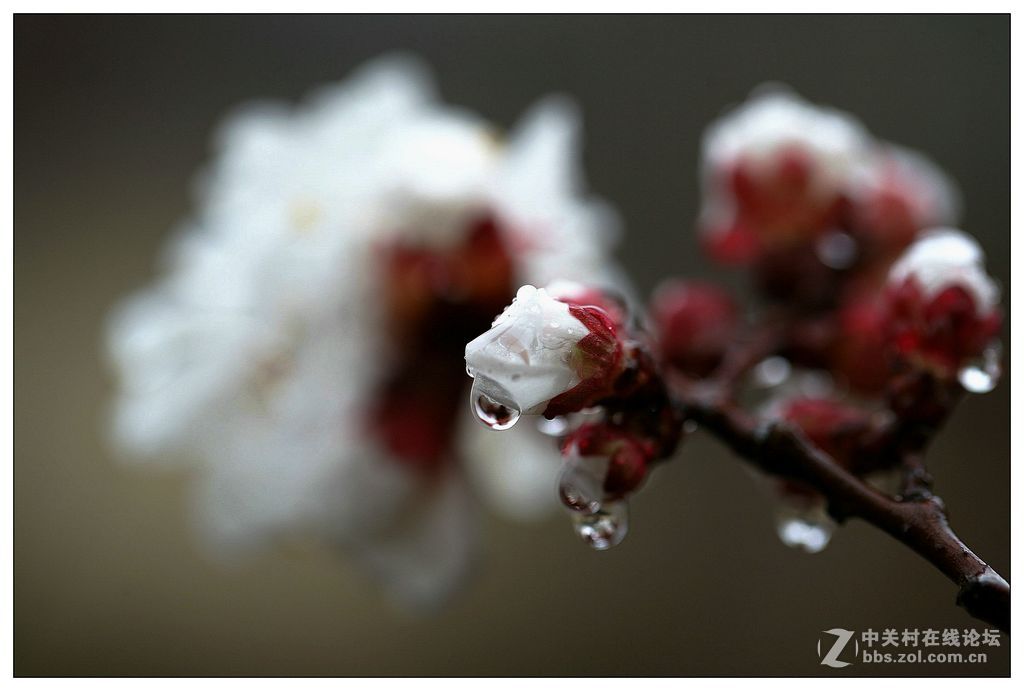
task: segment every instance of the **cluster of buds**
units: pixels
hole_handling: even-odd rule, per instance
[[[626,533],[626,498],[640,487],[653,462],[668,456],[689,424],[668,393],[669,385],[717,390],[730,401],[746,389],[767,398],[759,416],[798,428],[811,443],[852,474],[863,477],[893,472],[900,456],[889,447],[909,448],[924,427],[933,428],[947,416],[959,391],[983,392],[992,388],[998,375],[999,289],[985,271],[980,247],[963,232],[941,227],[954,221],[959,203],[955,188],[934,164],[917,154],[874,139],[851,115],[809,105],[793,95],[779,91],[760,94],[710,127],[704,140],[704,207],[700,222],[706,249],[716,260],[749,269],[763,304],[744,312],[727,290],[709,282],[669,280],[654,291],[645,320],[630,320],[624,307],[600,292],[575,286],[524,287],[489,331],[466,346],[476,416],[495,429],[508,428],[523,414],[541,415],[560,438],[563,463],[558,492],[584,540],[600,550],[617,544]],[[773,481],[779,536],[785,544],[815,553],[827,545],[835,526],[822,496],[811,487],[791,481]],[[880,441],[879,430],[887,425],[907,438]]]
[[[826,338],[808,340],[823,347],[816,355],[811,347],[796,355],[818,362],[820,375],[833,382],[820,397],[802,397],[784,389],[776,392],[777,402],[766,408],[765,417],[782,420],[801,431],[811,442],[848,471],[862,477],[892,476],[900,456],[863,448],[874,420],[888,419],[904,438],[890,440],[910,451],[919,443],[917,430],[937,428],[947,418],[960,392],[985,393],[993,389],[1000,374],[998,334],[1001,326],[998,285],[985,273],[982,251],[975,241],[959,230],[937,229],[923,232],[893,264],[877,294],[845,305],[834,315],[825,315]],[[783,543],[813,553],[825,548],[836,525],[827,514],[823,497],[810,488],[788,481],[772,485],[777,501],[777,530]],[[793,328],[795,339],[822,325],[822,317],[813,317],[811,329]]]
[[[994,387],[999,375],[999,288],[984,270],[984,255],[976,242],[961,231],[946,227],[955,223],[960,201],[955,187],[937,167],[921,155],[875,139],[850,115],[808,104],[789,92],[762,92],[711,126],[704,139],[704,208],[700,222],[706,250],[719,262],[748,268],[766,306],[759,321],[784,322],[764,364],[783,374],[770,383],[772,401],[761,414],[799,428],[810,441],[854,474],[862,475],[879,468],[854,461],[866,419],[883,414],[911,425],[940,425],[961,390],[982,394]],[[663,363],[691,377],[711,376],[745,329],[723,288],[674,281],[659,289],[651,309]],[[779,533],[784,542],[813,552],[823,548],[833,527],[820,496],[806,487],[780,482],[774,486],[782,505]],[[801,393],[792,376],[803,369],[829,383],[811,397]]]
[[[883,394],[899,371],[924,368],[945,382],[958,377],[968,390],[980,391],[992,385],[999,355],[994,345],[1001,324],[997,287],[985,273],[980,247],[962,232],[950,229],[960,207],[957,189],[937,167],[921,155],[875,139],[851,115],[809,104],[790,93],[777,90],[761,93],[711,126],[704,139],[702,237],[712,259],[749,268],[763,298],[799,323],[786,354],[798,365],[828,370],[841,385],[869,398]],[[726,293],[711,286],[682,288],[675,282],[661,291],[652,312],[661,337],[662,357],[691,374],[700,374],[729,347],[725,335],[736,329],[735,312]],[[685,329],[687,323],[705,324],[698,330]]]

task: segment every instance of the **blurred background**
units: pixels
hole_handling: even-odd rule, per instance
[[[984,244],[991,273],[1009,289],[1009,17],[1000,16],[347,17],[23,16],[15,18],[15,670],[18,675],[860,675],[1006,675],[1009,670],[1008,638],[980,665],[821,667],[815,649],[822,629],[985,627],[954,606],[955,586],[907,549],[860,522],[843,527],[825,553],[812,556],[788,550],[774,536],[768,500],[739,462],[700,434],[656,474],[633,503],[631,536],[610,553],[594,553],[581,545],[562,516],[526,527],[488,519],[486,557],[471,587],[438,616],[417,616],[395,609],[341,558],[315,550],[270,553],[229,570],[201,558],[187,513],[187,473],[122,467],[108,448],[103,426],[113,384],[100,353],[104,319],[112,303],[153,279],[157,251],[192,206],[193,175],[207,158],[210,133],[224,113],[240,102],[268,96],[296,101],[314,85],[339,79],[366,59],[397,48],[417,52],[434,67],[443,97],[507,127],[538,96],[557,90],[577,98],[585,116],[585,168],[592,188],[620,209],[628,230],[618,255],[643,292],[668,275],[716,276],[697,251],[693,228],[698,199],[697,167],[700,132],[710,120],[765,79],[787,82],[807,98],[854,112],[878,136],[926,152],[960,182],[966,202],[964,227]],[[1004,383],[991,394],[967,399],[935,445],[929,462],[960,537],[1009,580],[1009,387]]]

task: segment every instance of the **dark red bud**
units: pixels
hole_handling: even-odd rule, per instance
[[[738,322],[738,308],[729,294],[717,286],[707,283],[676,280],[663,283],[654,293],[651,306],[651,316],[658,338],[658,343],[664,360],[689,375],[696,377],[708,376],[718,364],[734,336]]]

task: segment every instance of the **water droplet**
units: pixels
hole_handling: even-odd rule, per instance
[[[507,391],[494,381],[478,374],[474,379],[474,383],[470,394],[472,410],[477,418],[486,426],[497,431],[507,430],[514,426],[521,416],[521,411]]]
[[[776,511],[776,529],[779,538],[786,546],[802,550],[808,553],[817,553],[822,551],[829,543],[836,527],[835,523],[821,505],[806,506],[801,504],[791,504],[787,502]]]
[[[968,362],[958,373],[958,380],[965,390],[971,393],[980,394],[988,393],[994,389],[1001,375],[1001,367],[1000,362],[1001,350],[996,344],[985,349],[982,355]]]
[[[591,548],[600,551],[606,550],[621,543],[628,531],[628,504],[624,501],[606,503],[599,511],[589,514],[574,512],[572,518],[576,534]]]
[[[772,356],[763,360],[754,367],[753,374],[754,379],[757,385],[766,388],[772,388],[780,385],[788,379],[792,370],[790,363],[787,359],[779,356]]]
[[[831,231],[824,235],[818,242],[816,246],[816,255],[822,263],[831,268],[839,270],[849,268],[856,260],[858,252],[857,243],[849,234],[839,231]]]
[[[561,502],[572,511],[593,514],[601,510],[604,497],[604,479],[608,471],[609,459],[595,456],[586,457],[570,456],[564,462],[559,478],[558,492]]]
[[[550,419],[539,417],[537,424],[538,431],[547,436],[558,437],[563,436],[570,428],[570,422],[565,416],[557,416]]]

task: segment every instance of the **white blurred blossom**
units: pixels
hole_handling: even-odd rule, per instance
[[[422,473],[399,460],[366,429],[367,408],[396,363],[400,346],[386,328],[379,249],[395,242],[443,252],[465,240],[467,223],[483,211],[495,215],[513,261],[515,285],[563,279],[616,280],[608,254],[618,226],[611,208],[585,195],[579,168],[578,117],[570,102],[553,97],[532,108],[505,141],[476,115],[440,104],[424,67],[406,58],[374,61],[342,83],[321,89],[297,107],[274,103],[248,107],[233,115],[218,132],[215,160],[203,176],[198,210],[166,251],[161,279],[117,308],[108,327],[108,350],[120,385],[112,423],[117,445],[138,459],[189,459],[197,468],[196,512],[203,532],[217,553],[262,545],[296,535],[311,535],[343,548],[400,599],[427,605],[455,586],[472,558],[476,511],[459,451],[481,451],[472,434],[459,433],[438,473]],[[537,486],[536,474],[549,484],[557,471],[557,452],[550,443],[550,470],[534,457],[502,481],[510,493]],[[451,378],[461,374],[457,351]]]

